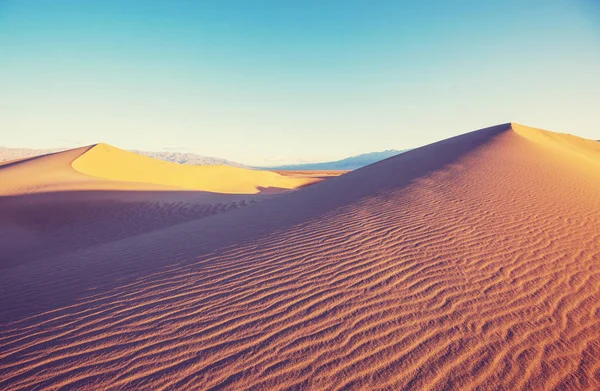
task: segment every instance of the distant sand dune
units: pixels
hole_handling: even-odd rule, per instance
[[[188,166],[154,159],[116,148],[106,144],[97,144],[84,154],[72,162],[73,169],[89,176],[113,181],[130,182],[140,182],[179,188],[231,194],[251,194],[258,193],[263,189],[294,189],[316,181],[310,178],[295,178],[285,177],[274,172],[255,170],[229,166]]]
[[[388,389],[435,390],[600,389],[600,146],[596,142],[507,123],[435,143],[334,178],[239,209],[3,269],[0,278],[0,389],[240,389]]]
[[[261,192],[294,189],[320,181],[315,178],[300,178],[286,177],[273,172],[226,166],[191,166],[162,161],[113,147],[107,144],[89,146],[0,164],[0,195],[28,193],[38,193],[43,191],[94,190],[191,190],[230,194],[255,194]]]

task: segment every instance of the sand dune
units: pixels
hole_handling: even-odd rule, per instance
[[[49,191],[80,190],[88,189],[101,190],[192,190],[231,194],[256,194],[262,191],[273,191],[294,189],[319,181],[311,178],[295,178],[285,177],[274,172],[255,170],[226,166],[190,166],[158,160],[101,143],[94,145],[6,163],[0,165],[0,195]]]
[[[186,166],[156,160],[104,144],[91,146],[5,163],[0,166],[0,268],[26,262],[30,260],[68,252],[124,238],[246,206],[267,198],[273,194],[319,181],[323,178],[287,178],[272,172],[220,166]]]
[[[597,142],[507,123],[435,143],[334,178],[242,208],[61,254],[5,267],[0,274],[0,389],[269,389],[410,389],[419,390],[481,389],[500,390],[533,389],[600,389],[600,146]]]
[[[186,189],[233,194],[253,194],[258,193],[262,190],[275,189],[293,189],[315,182],[308,178],[290,178],[268,171],[253,170],[229,166],[188,166],[154,159],[116,148],[106,144],[97,144],[73,162],[72,167],[79,172],[90,176],[114,181],[131,182],[140,182]]]

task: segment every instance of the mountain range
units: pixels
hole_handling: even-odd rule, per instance
[[[268,167],[269,169],[282,170],[354,170],[368,165],[391,157],[407,151],[409,150],[397,150],[392,149],[384,151],[367,153],[358,155],[335,161],[315,163],[284,165],[272,167]]]

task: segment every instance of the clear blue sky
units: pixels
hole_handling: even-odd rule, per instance
[[[0,145],[12,147],[68,147],[103,142],[128,149],[189,151],[259,165],[336,159],[365,152],[415,147],[482,127],[512,121],[600,140],[600,7],[597,0],[325,1],[124,1],[0,0]]]

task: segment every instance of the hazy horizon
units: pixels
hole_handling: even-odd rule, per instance
[[[278,2],[148,2],[5,1],[0,3],[0,126],[5,133],[0,145],[21,148],[63,148],[105,142],[124,149],[189,152],[259,166],[335,160],[368,152],[413,148],[472,130],[510,121],[599,140],[600,70],[600,7],[592,1],[508,1],[499,3],[468,1],[450,5],[445,1],[405,2],[308,2],[285,4]]]

